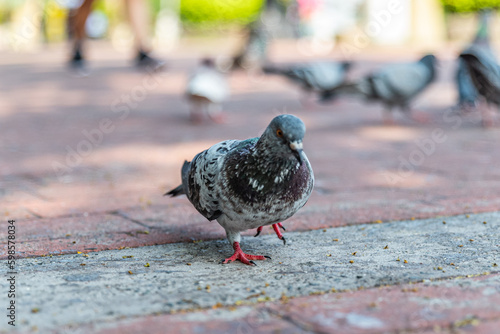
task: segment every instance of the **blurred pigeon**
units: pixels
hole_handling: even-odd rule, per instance
[[[221,112],[221,103],[229,97],[229,90],[227,81],[223,74],[216,70],[213,60],[209,59],[204,59],[199,67],[189,79],[186,94],[191,106],[191,120],[196,123],[203,121],[206,116],[217,122],[222,122],[224,118]]]
[[[467,65],[463,59],[459,57],[456,78],[457,87],[459,95],[458,106],[461,110],[467,111],[476,106],[478,97],[478,93],[472,81]],[[491,53],[492,57],[495,57],[490,45],[489,30],[489,22],[491,15],[491,11],[484,11],[480,13],[479,22],[479,27],[476,35],[472,43],[468,48],[480,48],[487,52]]]
[[[271,66],[262,67],[264,72],[270,74],[276,74],[284,76],[297,83],[307,92],[318,92],[335,89],[345,82],[347,72],[351,65],[351,62],[315,62],[311,63],[305,63],[282,68]]]
[[[238,260],[246,264],[256,264],[251,260],[264,260],[266,256],[244,254],[240,247],[240,232],[259,227],[258,233],[266,225],[271,225],[278,231],[279,223],[295,214],[307,201],[312,191],[314,180],[312,168],[302,148],[302,142],[305,132],[305,125],[300,119],[292,115],[280,115],[273,119],[260,138],[254,138],[246,140],[229,140],[219,143],[196,155],[191,162],[184,162],[182,169],[182,184],[164,195],[178,196],[184,193],[197,210],[210,221],[216,219],[226,231],[227,237],[234,250],[234,255],[226,259],[222,263]],[[278,232],[279,239],[285,239]]]
[[[483,48],[472,46],[461,53],[460,57],[466,64],[470,74],[473,83],[479,94],[484,97],[489,104],[494,104],[500,107],[500,67],[492,53]],[[487,107],[482,109],[483,126],[488,126],[492,124],[491,115]]]
[[[347,83],[330,90],[326,90],[322,92],[322,100],[327,101],[337,94],[343,94],[361,96],[369,100],[380,101],[388,108],[386,116],[391,117],[391,112],[393,107],[398,107],[404,112],[409,111],[409,104],[411,100],[428,87],[435,77],[435,71],[436,59],[434,55],[426,55],[418,61],[413,63],[395,64],[390,64],[383,67],[377,71],[353,83]],[[386,118],[386,122],[392,122],[392,118]]]

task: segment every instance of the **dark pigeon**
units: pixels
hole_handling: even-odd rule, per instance
[[[321,95],[323,101],[327,101],[338,94],[341,95],[345,94],[363,97],[367,100],[381,102],[387,107],[389,112],[395,107],[399,107],[403,111],[408,111],[410,102],[433,82],[436,74],[436,59],[434,55],[426,55],[418,61],[413,63],[393,64],[387,65],[373,73],[352,83],[347,83],[333,89],[323,91]]]
[[[484,49],[473,46],[461,53],[460,57],[466,64],[475,87],[481,96],[482,96],[490,103],[500,105],[500,67],[495,58],[491,53]]]
[[[458,107],[462,110],[466,111],[477,106],[477,102],[479,94],[475,87],[469,72],[468,66],[463,58],[459,57],[458,62],[458,66],[456,74],[456,81],[458,92]],[[492,14],[491,11],[484,11],[480,13],[479,23],[479,27],[476,35],[472,43],[468,48],[477,48],[481,49],[485,52],[491,53],[491,57],[495,57],[490,45],[489,30],[489,22]]]
[[[305,132],[305,125],[300,119],[292,115],[280,115],[273,119],[260,138],[254,138],[246,140],[227,140],[213,146],[195,156],[191,162],[185,162],[182,168],[182,184],[165,195],[175,196],[184,194],[201,214],[209,220],[216,220],[226,231],[227,237],[234,249],[234,255],[226,259],[224,264],[238,259],[245,264],[256,264],[251,260],[265,260],[264,256],[244,254],[240,247],[240,232],[251,229],[267,225],[271,225],[278,231],[279,223],[295,214],[307,201],[312,191],[314,180],[312,168],[302,148],[302,142]],[[279,232],[278,237],[283,238]]]

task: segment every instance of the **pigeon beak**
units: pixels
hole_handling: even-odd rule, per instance
[[[303,161],[302,156],[303,146],[301,141],[292,141],[289,146],[292,149],[295,156],[301,165],[302,165]]]

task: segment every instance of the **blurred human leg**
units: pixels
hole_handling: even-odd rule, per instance
[[[140,67],[150,67],[156,70],[164,66],[164,62],[150,57],[149,54],[151,48],[149,38],[150,34],[150,23],[149,2],[146,0],[125,0],[125,2],[127,9],[129,21],[135,36],[135,47],[137,52],[136,59],[136,64]]]
[[[72,57],[70,61],[70,66],[77,68],[82,68],[84,59],[82,52],[83,43],[86,37],[85,28],[85,23],[91,11],[94,0],[84,0],[80,7],[76,9],[70,14],[70,18],[69,25],[71,30],[71,34],[73,39],[73,44]]]

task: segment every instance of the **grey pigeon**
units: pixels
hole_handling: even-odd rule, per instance
[[[227,99],[229,95],[229,89],[227,81],[224,75],[215,68],[214,63],[211,59],[204,59],[200,65],[191,76],[188,81],[186,92],[187,97],[190,103],[190,112],[191,120],[196,123],[203,121],[206,116],[217,122],[223,121],[223,117],[221,113],[221,103]]]
[[[280,115],[273,119],[260,138],[255,138],[244,140],[229,140],[221,142],[196,155],[191,162],[184,162],[181,173],[182,185],[164,194],[174,196],[184,194],[199,212],[210,221],[215,220],[225,229],[228,239],[234,250],[234,255],[226,259],[223,263],[239,260],[246,264],[256,264],[251,260],[265,260],[265,256],[244,254],[240,247],[240,232],[255,228],[260,232],[262,226],[271,225],[278,231],[279,223],[295,214],[307,201],[313,189],[314,177],[311,166],[302,148],[305,131],[305,125],[300,119],[292,115]]]
[[[348,69],[352,66],[350,62],[313,62],[311,63],[307,63],[294,65],[282,68],[270,65],[263,67],[263,72],[270,74],[276,74],[284,76],[300,85],[302,89],[308,92],[319,92],[327,90],[332,90],[338,87],[345,82]]]
[[[383,103],[388,109],[389,116],[394,107],[398,107],[403,111],[408,111],[410,102],[414,98],[431,84],[435,77],[435,71],[436,59],[434,55],[426,55],[417,62],[398,64],[390,64],[385,66],[373,73],[352,83],[347,83],[330,90],[326,90],[322,92],[322,100],[327,101],[337,94],[343,94],[359,96],[371,101],[378,101]]]
[[[462,110],[466,111],[476,106],[479,95],[470,75],[468,67],[464,59],[459,57],[458,62],[458,66],[456,74],[456,81],[458,92],[458,107]],[[481,11],[479,19],[479,27],[476,35],[472,43],[468,48],[477,48],[481,49],[485,52],[491,53],[491,57],[495,57],[490,45],[489,30],[489,23],[491,15],[491,11]]]

